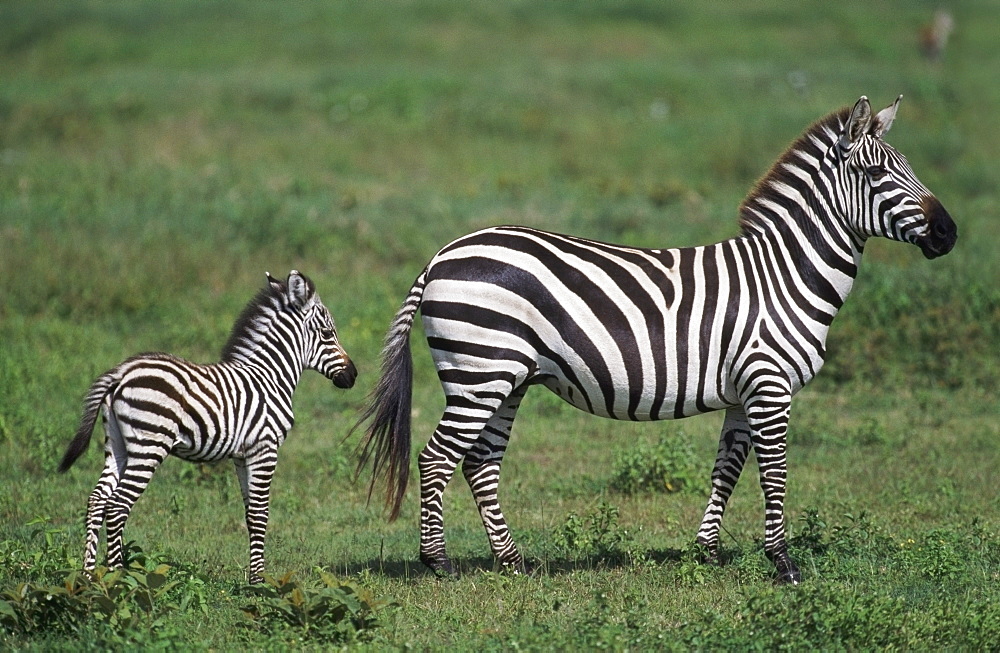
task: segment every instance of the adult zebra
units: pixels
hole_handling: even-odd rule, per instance
[[[866,240],[874,235],[916,244],[928,259],[948,253],[956,243],[957,227],[940,203],[915,177],[904,157],[882,140],[895,118],[899,100],[874,116],[865,96],[853,106],[830,114],[807,129],[752,190],[739,208],[741,235],[707,247],[638,250],[520,227],[489,228],[457,239],[437,253],[417,279],[387,333],[381,377],[360,423],[370,419],[358,469],[373,457],[373,480],[385,473],[390,519],[397,517],[409,475],[411,366],[408,335],[418,307],[446,399],[444,416],[419,458],[421,490],[421,560],[439,574],[455,573],[445,551],[441,493],[461,460],[496,558],[518,569],[524,563],[504,520],[497,497],[500,467],[518,406],[529,385],[543,384],[572,405],[597,415],[625,420],[659,420],[726,409],[708,505],[697,538],[715,559],[724,508],[752,447],[757,458],[765,503],[765,550],[782,582],[798,582],[801,574],[787,553],[783,522],[786,471],[786,431],[792,396],[813,378],[823,364],[828,328],[852,287]]]
[[[264,544],[271,482],[277,461],[277,451],[294,422],[292,396],[304,368],[317,370],[342,389],[354,386],[357,370],[340,344],[334,321],[309,278],[293,269],[284,283],[267,275],[268,284],[250,301],[237,320],[217,365],[198,365],[164,353],[142,354],[129,359],[97,378],[86,396],[81,424],[58,468],[64,473],[88,447],[97,417],[103,406],[105,421],[105,466],[87,504],[84,568],[90,571],[95,566],[100,528],[106,521],[109,567],[123,566],[122,534],[130,511],[168,453],[193,462],[214,462],[232,457],[241,486],[250,546],[249,583],[260,582],[264,567]]]

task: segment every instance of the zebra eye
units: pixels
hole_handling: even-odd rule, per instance
[[[886,169],[880,165],[875,165],[867,168],[866,173],[870,179],[874,180],[878,180],[885,176],[887,173]]]
[[[335,335],[333,329],[321,329],[320,332],[321,336],[325,339],[333,339]]]

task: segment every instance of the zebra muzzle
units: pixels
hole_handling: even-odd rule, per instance
[[[931,259],[947,254],[952,250],[957,241],[957,226],[947,211],[935,197],[927,196],[922,200],[921,205],[928,222],[928,234],[916,241],[925,257]]]
[[[348,389],[354,386],[358,374],[357,369],[353,362],[347,358],[347,363],[345,367],[334,374],[331,379],[334,385],[339,388]]]

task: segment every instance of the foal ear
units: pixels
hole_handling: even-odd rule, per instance
[[[863,136],[869,133],[872,123],[872,114],[870,104],[866,96],[861,96],[854,106],[842,133],[840,140],[841,146],[846,149],[851,147]]]
[[[291,270],[288,276],[287,283],[287,296],[290,303],[295,306],[302,307],[306,305],[315,296],[315,289],[313,283],[306,277],[296,270]]]
[[[888,132],[895,118],[902,95],[899,95],[892,104],[876,114],[872,122],[871,132],[873,136],[880,139]]]

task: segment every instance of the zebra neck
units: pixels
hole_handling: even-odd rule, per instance
[[[851,233],[813,198],[800,196],[791,201],[789,197],[761,193],[746,202],[741,208],[741,219],[745,238],[762,242],[767,249],[769,260],[763,264],[777,268],[793,278],[789,280],[808,290],[818,304],[832,317],[842,306],[853,286],[863,250],[863,242]]]
[[[255,375],[268,379],[276,388],[286,392],[290,396],[299,382],[304,368],[301,354],[271,333],[255,332],[254,338],[246,337],[237,342],[229,351],[223,362],[241,368],[252,371]]]

